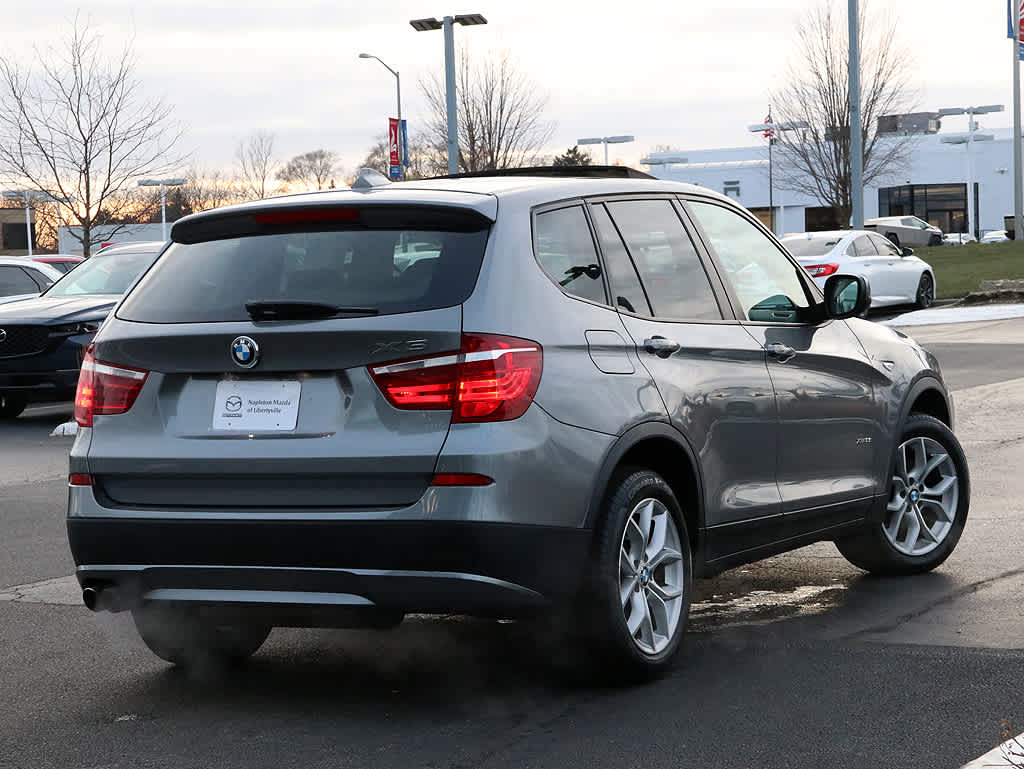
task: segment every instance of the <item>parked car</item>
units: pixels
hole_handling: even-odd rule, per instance
[[[155,258],[162,243],[140,243],[109,250],[90,258],[70,273],[63,275],[42,264],[35,264],[22,257],[15,257],[22,269],[47,270],[59,278],[51,287],[37,297],[0,306],[0,418],[16,418],[31,402],[69,400],[75,395],[80,365],[97,329],[125,290]]]
[[[696,578],[819,540],[833,540],[849,561],[874,573],[923,573],[943,563],[960,538],[968,512],[968,466],[952,429],[953,406],[935,358],[904,334],[854,317],[869,305],[869,285],[862,276],[831,274],[822,290],[753,215],[728,198],[700,187],[647,178],[573,178],[570,168],[394,183],[365,171],[351,189],[262,200],[192,215],[173,224],[171,245],[113,311],[85,355],[74,414],[80,428],[70,455],[68,534],[87,607],[131,612],[143,640],[159,657],[181,665],[243,659],[256,652],[273,626],[392,626],[410,611],[512,617],[556,610],[605,673],[642,677],[665,669],[678,651]],[[425,256],[402,268],[403,243],[423,243]]]
[[[984,244],[1004,242],[1008,242],[1010,240],[1006,230],[995,230],[987,233],[982,236],[980,243]]]
[[[865,229],[874,230],[882,234],[896,245],[919,246],[934,246],[942,244],[943,232],[937,227],[915,216],[890,216],[866,220],[864,224]]]
[[[970,233],[946,233],[942,238],[943,245],[962,245],[970,243],[976,243],[977,239]]]
[[[899,248],[876,232],[857,230],[816,232],[787,235],[781,241],[812,276],[819,287],[823,289],[829,276],[836,274],[864,275],[871,287],[871,308],[912,303],[923,309],[933,305],[936,287],[934,273],[930,265],[914,255],[908,247]]]
[[[69,254],[51,254],[31,257],[34,261],[46,264],[58,270],[62,273],[66,273],[85,260],[83,257]]]
[[[21,257],[0,257],[0,304],[4,304],[34,297],[57,281],[62,277],[62,273],[55,269],[44,265],[35,264],[28,260]]]

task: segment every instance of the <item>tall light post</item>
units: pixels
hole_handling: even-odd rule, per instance
[[[358,58],[365,59],[375,59],[390,72],[396,79],[397,118],[399,126],[399,154],[400,178],[405,179],[407,159],[405,156],[405,145],[403,141],[403,137],[401,101],[400,74],[377,56],[366,53],[360,53]]]
[[[26,227],[26,231],[29,257],[33,256],[33,249],[32,244],[33,238],[30,208],[32,201],[39,202],[57,202],[60,200],[47,192],[38,190],[23,189],[5,191],[1,194],[5,199],[14,200],[24,200]]]
[[[448,168],[449,176],[458,173],[458,148],[456,98],[456,82],[454,58],[454,42],[453,25],[457,23],[464,26],[470,26],[487,24],[486,18],[479,14],[461,14],[453,16],[445,16],[441,22],[434,18],[416,19],[409,22],[416,31],[430,31],[440,29],[444,30],[445,71],[446,75],[446,109]]]
[[[773,119],[771,113],[771,107],[769,106],[768,114],[764,123],[748,125],[748,131],[755,133],[762,133],[768,141],[769,194],[769,215],[772,231],[776,231],[775,221],[773,171],[773,154],[772,149],[775,142],[775,133],[781,131],[806,129],[809,124],[805,121],[785,121],[777,124]]]
[[[995,137],[991,134],[976,134],[977,125],[974,119],[975,115],[1004,111],[1004,105],[988,105],[979,107],[969,107],[947,108],[938,110],[939,117],[967,114],[968,118],[968,132],[960,134],[951,134],[940,136],[940,142],[948,144],[965,144],[966,150],[967,172],[966,176],[967,184],[967,203],[969,233],[978,238],[976,216],[975,218],[972,144],[977,141],[991,141]]]
[[[1024,147],[1022,139],[1020,61],[1023,57],[1021,42],[1021,3],[1017,0],[1011,0],[1013,25],[1009,33],[1013,40],[1013,67],[1012,72],[1013,94],[1013,161],[1014,183],[1014,239],[1024,239],[1024,189]]]
[[[577,145],[589,145],[604,144],[604,166],[608,165],[608,144],[630,143],[635,141],[635,137],[631,135],[621,135],[619,136],[582,138],[577,140]]]
[[[848,33],[849,51],[848,76],[850,133],[851,225],[853,229],[863,229],[864,222],[863,207],[863,148],[860,83],[859,11],[858,0],[848,0]]]
[[[162,241],[167,241],[166,220],[166,187],[171,186],[180,186],[187,183],[189,179],[183,178],[167,178],[165,179],[143,179],[138,181],[138,186],[143,186],[147,187],[156,186],[160,186],[161,202]]]

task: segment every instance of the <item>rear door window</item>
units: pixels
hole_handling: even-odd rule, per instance
[[[373,210],[369,224],[334,225],[329,222],[320,225],[298,215],[284,224],[269,224],[259,233],[188,243],[174,242],[123,304],[117,315],[126,320],[167,323],[248,321],[247,302],[296,301],[372,309],[382,315],[429,310],[459,305],[472,293],[480,268],[490,228],[476,215],[462,219],[457,212],[445,216],[443,229],[428,211],[418,215],[406,209],[390,218],[387,210]],[[243,220],[241,228],[259,229],[259,225]],[[423,226],[410,225],[411,220],[422,219]]]
[[[683,320],[721,320],[723,316],[710,282],[694,245],[686,231],[671,201],[654,199],[616,201],[607,203],[608,210],[625,244],[641,278],[654,315],[659,318]]]
[[[535,219],[535,251],[538,262],[550,279],[571,295],[591,301],[606,304],[607,300],[601,269],[592,235],[581,205],[538,213]]]
[[[608,273],[609,282],[616,307],[635,314],[648,316],[652,314],[638,275],[620,236],[603,203],[591,206],[591,213]]]

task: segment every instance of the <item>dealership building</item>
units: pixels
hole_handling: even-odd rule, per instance
[[[946,232],[968,232],[968,204],[975,206],[976,237],[1004,228],[1004,216],[1012,215],[1014,202],[1012,129],[976,131],[968,155],[966,143],[954,143],[967,137],[966,133],[931,132],[911,136],[881,137],[881,141],[909,141],[909,161],[864,187],[864,218],[911,215],[924,219]],[[653,153],[641,160],[655,177],[705,186],[737,200],[769,225],[774,208],[774,232],[781,234],[837,228],[833,211],[811,196],[782,188],[778,182],[786,161],[776,146],[772,154],[774,184],[770,199],[767,139],[759,146],[709,150]],[[967,182],[969,176],[973,182],[970,195]]]

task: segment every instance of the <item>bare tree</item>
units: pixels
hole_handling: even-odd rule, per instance
[[[314,188],[320,191],[327,186],[335,173],[337,165],[337,154],[323,149],[318,149],[295,156],[284,165],[276,174],[277,179],[286,183],[304,188]]]
[[[809,13],[798,27],[798,56],[790,65],[786,87],[771,95],[774,122],[805,121],[807,129],[776,132],[773,148],[777,154],[775,173],[781,187],[806,194],[835,209],[837,221],[845,226],[852,211],[848,40],[845,14],[836,14],[831,0],[825,0]],[[879,116],[910,111],[912,98],[908,87],[909,55],[895,40],[895,23],[867,13],[863,2],[860,9],[861,91],[861,114],[863,145],[863,180],[865,187],[884,175],[900,170],[909,161],[913,137],[879,134],[876,127]]]
[[[135,61],[130,42],[108,59],[100,35],[78,19],[60,49],[37,50],[33,64],[24,69],[11,57],[0,56],[0,173],[8,183],[51,193],[59,202],[60,212],[68,222],[81,226],[74,234],[87,257],[98,238],[92,228],[105,221],[116,222],[130,214],[135,198],[125,194],[139,177],[167,173],[181,162],[171,154],[182,133],[170,120],[171,108],[159,99],[143,99],[141,83],[134,76]]]
[[[239,166],[240,180],[243,195],[263,199],[268,195],[268,181],[272,176],[277,163],[274,159],[274,135],[260,129],[247,139],[240,141],[236,150],[236,160]]]
[[[461,172],[501,169],[536,164],[543,148],[553,134],[555,124],[542,116],[549,99],[538,85],[520,71],[508,50],[474,61],[464,48],[457,63],[458,167]],[[447,131],[445,90],[442,78],[435,74],[421,80],[420,86],[427,101],[429,113],[426,122],[427,140],[431,150],[430,159],[436,173],[447,173]]]
[[[186,184],[175,189],[180,191],[185,207],[192,212],[197,212],[219,207],[240,201],[243,197],[237,183],[226,177],[220,169],[204,169],[193,165],[187,172],[186,176],[188,180]]]
[[[406,170],[406,180],[413,180],[427,178],[446,172],[444,170],[438,171],[436,167],[436,159],[432,149],[422,135],[414,135],[408,139],[408,158],[409,164]],[[387,175],[389,171],[390,164],[388,138],[384,135],[379,135],[359,167],[370,168]]]

